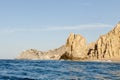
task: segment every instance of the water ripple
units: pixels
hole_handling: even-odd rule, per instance
[[[111,63],[103,62],[87,62],[69,61],[51,61],[37,60],[31,61],[33,60],[0,60],[0,80],[120,80],[120,63],[115,63],[109,62]]]

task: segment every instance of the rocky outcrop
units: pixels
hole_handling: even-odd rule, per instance
[[[94,45],[94,48],[91,48],[91,50],[89,50],[88,54],[90,58],[102,59],[106,58],[106,59],[110,58],[108,59],[120,56],[120,23],[118,23],[114,29],[106,34],[101,36],[100,37],[96,42]]]
[[[35,60],[39,59],[39,55],[40,55],[44,53],[35,49],[31,49],[29,50],[24,51],[16,58],[19,59],[28,59]]]
[[[61,57],[61,59],[65,59],[78,60],[96,60],[111,59],[119,57],[120,59],[120,23],[118,23],[114,29],[106,34],[101,36],[100,37],[96,42],[92,42],[92,43],[86,45],[86,41],[85,38],[80,35],[76,34],[71,33],[73,34],[70,34],[70,35],[67,40],[66,46],[66,50],[64,54]]]
[[[60,60],[61,54],[62,56],[65,52],[65,48],[66,49],[64,45],[59,48],[52,50],[48,50],[50,51],[46,52],[50,58],[48,59],[53,60]]]
[[[61,46],[60,48],[52,50],[50,50],[47,52],[37,51],[39,50],[33,49],[27,50],[22,52],[17,58],[18,59],[24,59],[37,60],[59,60],[62,54],[65,53],[65,46]]]
[[[66,49],[65,53],[61,56],[61,59],[68,59],[75,60],[82,59],[86,58],[86,54],[87,56],[85,49],[86,51],[86,45],[87,47],[86,43],[86,39],[80,35],[78,34],[71,33],[67,40],[66,45]]]
[[[68,60],[66,59],[75,60],[96,60],[100,59],[98,60],[110,59],[110,60],[114,58],[116,58],[120,60],[120,23],[118,23],[115,28],[106,34],[105,35],[101,35],[97,41],[95,42],[89,43],[91,44],[86,44],[86,39],[82,36],[78,34],[71,33],[67,40],[66,44],[63,46],[57,49],[51,50],[50,50],[47,52],[38,51],[34,49],[32,49],[22,52],[20,56],[16,59],[29,59],[46,60],[58,60],[63,59]]]

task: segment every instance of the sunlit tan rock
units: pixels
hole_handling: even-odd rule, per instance
[[[60,48],[52,50],[47,51],[49,52],[44,52],[33,49],[27,50],[22,52],[17,58],[18,59],[24,59],[37,60],[59,60],[61,56],[65,51],[65,46],[61,46]]]
[[[86,39],[80,35],[79,34],[75,34],[71,33],[67,40],[66,45],[66,50],[64,56],[63,54],[61,58],[64,59],[68,59],[75,60],[82,59],[86,58],[86,54],[87,55],[85,51],[86,49]]]
[[[96,42],[89,43],[91,44],[86,44],[86,39],[82,36],[79,34],[77,34],[71,33],[68,38],[65,45],[60,47],[60,48],[52,50],[50,50],[46,52],[38,51],[34,49],[27,50],[21,53],[17,59],[30,59],[35,60],[33,59],[42,60],[58,60],[63,59],[67,60],[65,59],[76,60],[117,60],[115,59],[120,60],[120,54],[120,22],[119,22],[114,29],[107,33],[108,34],[103,35],[102,34]]]
[[[91,51],[88,52],[89,56],[94,55],[93,57],[96,57],[98,59],[110,58],[108,59],[113,58],[120,56],[120,23],[118,23],[115,28],[106,34],[99,37],[99,38],[94,45],[94,48],[91,48]]]

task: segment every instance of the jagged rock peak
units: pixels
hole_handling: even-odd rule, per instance
[[[70,46],[67,44],[71,44],[70,45],[74,42],[78,40],[80,41],[80,40],[84,39],[86,42],[86,40],[82,35],[78,34],[70,33],[70,34],[67,40],[66,46]]]
[[[82,35],[78,34],[70,33],[70,34],[68,38],[73,37],[74,39],[80,37],[84,38]]]
[[[86,57],[85,48],[86,50],[86,39],[79,34],[77,34],[71,33],[68,38],[66,44],[66,50],[65,54],[62,55],[61,59],[68,59],[75,60],[82,59]]]
[[[98,41],[97,39],[95,46],[94,44],[94,49],[91,49],[91,53],[93,53],[89,56],[94,55],[94,57],[96,57],[98,59],[104,59],[102,58],[106,59],[115,58],[119,56],[120,58],[120,23],[118,23],[115,28],[106,34],[99,37]]]
[[[114,32],[119,33],[120,33],[120,22],[118,22],[118,23],[114,29],[113,30]]]
[[[74,45],[73,48],[77,46],[81,46],[86,45],[86,40],[82,35],[78,34],[70,33],[70,34],[68,38],[66,43],[66,47],[70,47],[70,46]]]

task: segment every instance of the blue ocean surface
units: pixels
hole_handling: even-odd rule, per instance
[[[118,62],[89,62],[71,61],[62,61],[42,60],[0,60],[0,80],[120,80],[120,63]]]

